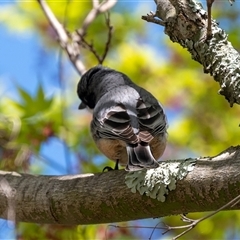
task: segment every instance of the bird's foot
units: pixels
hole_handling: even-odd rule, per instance
[[[119,162],[119,160],[117,160],[114,168],[108,166],[104,167],[105,168],[101,171],[104,172],[105,170],[110,171],[115,170],[119,170],[118,164]]]
[[[115,170],[111,167],[109,166],[107,166],[103,168],[102,172]]]

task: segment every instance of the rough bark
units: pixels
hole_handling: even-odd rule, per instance
[[[231,106],[235,103],[240,104],[240,57],[237,51],[236,51],[228,40],[228,36],[223,29],[221,29],[216,21],[212,20],[212,36],[209,40],[207,36],[207,14],[200,4],[193,0],[154,0],[157,6],[156,15],[151,14],[147,16],[142,17],[144,20],[165,26],[165,33],[170,37],[171,41],[176,42],[189,51],[193,59],[202,64],[205,73],[210,73],[219,84],[220,88],[219,93],[225,96]]]
[[[203,158],[197,159],[197,163],[193,171],[188,174],[186,178],[177,182],[177,188],[168,194],[165,202],[160,202],[147,196],[136,193],[132,193],[125,183],[125,177],[128,173],[123,170],[104,173],[64,176],[38,176],[8,172],[0,172],[0,217],[5,219],[29,222],[59,224],[89,224],[127,221],[137,219],[165,216],[175,214],[216,210],[240,194],[240,176],[239,172],[240,160],[239,147],[229,149],[215,158]],[[147,17],[145,19],[165,26],[165,31],[170,37],[172,41],[180,43],[184,47],[188,49],[194,59],[202,64],[205,72],[210,73],[220,85],[220,93],[226,97],[230,104],[240,103],[239,85],[239,56],[227,39],[226,33],[213,21],[212,26],[213,35],[211,39],[206,39],[207,27],[207,16],[205,11],[192,0],[155,0],[157,7],[156,15],[163,21],[157,22],[155,18]],[[240,209],[240,204],[238,204],[228,209]],[[70,60],[72,56],[70,51],[70,56]]]
[[[214,158],[199,158],[193,171],[189,173],[185,179],[178,181],[176,190],[170,192],[163,203],[139,193],[132,193],[125,183],[125,177],[128,173],[123,170],[92,174],[60,176],[37,176],[26,174],[22,174],[11,172],[0,172],[0,217],[5,219],[28,222],[40,223],[63,224],[90,224],[105,223],[127,221],[137,219],[161,217],[174,214],[195,212],[212,211],[217,209],[225,204],[235,197],[240,194],[240,176],[239,172],[240,164],[240,147],[232,147]],[[240,209],[240,204],[233,207],[227,209]]]

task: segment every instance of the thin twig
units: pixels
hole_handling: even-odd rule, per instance
[[[61,46],[68,54],[69,58],[80,75],[82,75],[86,70],[84,65],[79,57],[80,55],[79,44],[83,39],[83,37],[86,33],[88,26],[94,21],[98,14],[106,12],[116,4],[117,0],[104,0],[100,4],[98,0],[92,0],[93,5],[93,9],[90,11],[82,24],[82,27],[72,34],[68,34],[64,27],[58,20],[55,16],[50,8],[47,4],[45,0],[37,0],[49,22],[53,28],[56,32]],[[106,46],[105,51],[102,57],[98,58],[102,64],[107,54],[109,48],[111,37],[111,31],[109,31],[108,40]],[[93,45],[88,45],[90,44],[84,43],[90,47],[93,51]]]
[[[166,26],[165,25],[164,21],[163,21],[158,18],[155,17],[157,17],[156,14],[151,11],[148,15],[147,13],[147,16],[142,16],[141,18],[146,21],[149,22],[151,22],[162,26]]]
[[[85,36],[81,35],[80,37],[80,33],[77,32],[81,39],[79,42],[83,47],[89,49],[93,54],[96,58],[99,64],[103,64],[104,61],[106,57],[109,50],[112,37],[112,31],[113,27],[111,25],[110,18],[110,14],[111,13],[107,12],[106,19],[106,24],[108,29],[108,33],[107,42],[106,42],[104,51],[101,57],[100,55],[95,48],[93,43],[89,43],[85,38]]]
[[[69,37],[66,30],[65,29],[60,23],[55,16],[50,8],[47,4],[45,0],[37,0],[49,22],[53,28],[56,32],[58,36],[61,47],[66,51],[69,57],[75,68],[81,76],[86,70],[84,65],[81,60],[80,62],[79,56],[80,54],[78,44],[71,39]]]
[[[101,60],[102,60],[100,55],[98,53],[94,47],[93,43],[88,43],[84,37],[82,37],[82,39],[80,43],[80,45],[81,43],[83,47],[86,48],[92,52],[94,56],[95,56],[99,63],[100,64],[101,64]]]
[[[93,8],[97,8],[99,4],[99,0],[92,0]]]
[[[106,57],[109,50],[112,37],[112,30],[113,28],[110,21],[110,14],[111,13],[107,12],[106,19],[106,24],[108,28],[108,36],[107,41],[105,45],[105,49],[101,59],[101,64],[103,63]]]
[[[201,218],[196,220],[185,217],[187,216],[181,215],[182,220],[187,222],[191,222],[190,224],[179,226],[175,226],[173,227],[166,225],[163,227],[158,227],[159,223],[153,227],[137,226],[124,226],[112,225],[108,225],[108,227],[123,228],[132,228],[139,229],[137,228],[143,229],[141,228],[148,229],[153,229],[149,239],[151,239],[152,236],[155,229],[166,230],[161,234],[163,235],[172,230],[181,229],[187,229],[183,231],[183,232],[176,236],[171,239],[175,240],[186,234],[188,232],[201,222],[209,218],[228,207],[231,206],[231,207],[239,203],[240,201],[240,195],[238,195],[238,196],[226,204],[215,211]]]
[[[212,5],[214,1],[215,0],[207,0],[207,9],[208,17],[207,21],[208,19],[207,24],[208,24],[207,27],[207,39],[211,39],[212,35],[212,26],[211,13]]]
[[[99,1],[95,1],[93,0],[93,9],[89,12],[84,21],[81,28],[77,30],[78,35],[81,36],[85,36],[86,32],[86,31],[89,26],[96,18],[100,13],[102,13],[106,12],[110,9],[116,4],[117,0],[106,0],[102,2],[99,5]]]
[[[238,196],[226,204],[215,211],[197,220],[192,220],[193,222],[191,224],[183,226],[179,226],[182,227],[189,228],[185,230],[185,231],[178,235],[173,238],[173,240],[175,240],[182,236],[188,232],[198,224],[203,221],[211,217],[219,212],[223,210],[229,206],[232,206],[240,202],[240,195],[238,195]],[[179,227],[170,227],[172,231],[172,229],[179,229]]]
[[[68,39],[69,41],[68,36],[65,30],[58,20],[57,19],[53,13],[50,8],[47,4],[45,0],[37,0],[42,8],[43,12],[44,12],[46,17],[48,18],[49,22],[53,28],[56,32],[59,37],[61,42],[67,45]]]
[[[155,230],[159,224],[164,224],[162,222],[158,222],[153,229],[149,237],[149,240],[151,239],[153,234]]]
[[[194,221],[194,220],[187,217],[183,214],[179,215],[181,216],[181,220],[184,222],[190,222]]]
[[[172,240],[175,240],[179,238],[184,235],[192,229],[195,225],[193,226],[191,226],[187,229],[178,235],[172,238]]]

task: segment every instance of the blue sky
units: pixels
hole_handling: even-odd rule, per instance
[[[1,95],[9,96],[14,99],[18,98],[16,89],[16,85],[20,86],[33,95],[35,93],[39,83],[38,76],[41,78],[41,83],[44,87],[46,94],[47,95],[59,90],[57,76],[58,78],[57,59],[56,54],[49,53],[45,52],[44,66],[40,66],[44,69],[41,73],[41,69],[38,64],[40,61],[39,56],[40,56],[39,52],[42,48],[39,38],[35,35],[29,34],[23,38],[19,35],[16,35],[8,31],[5,27],[0,25],[0,37],[2,43],[0,47],[1,55],[5,57],[0,59],[0,86]],[[56,151],[61,143],[52,139],[48,144],[44,144],[42,148],[42,153],[51,158],[60,160],[64,156],[60,151]],[[46,169],[46,174],[61,174],[58,172],[53,170]],[[62,175],[64,172],[61,172]]]

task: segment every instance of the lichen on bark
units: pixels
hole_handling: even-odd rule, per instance
[[[139,192],[141,195],[145,194],[150,197],[164,203],[166,199],[166,195],[168,195],[169,191],[176,189],[176,185],[178,180],[182,180],[188,173],[193,170],[196,160],[190,159],[179,161],[170,161],[162,162],[158,168],[146,170],[146,169],[139,171],[130,172],[126,175],[125,180],[126,185],[130,188],[133,193]]]

